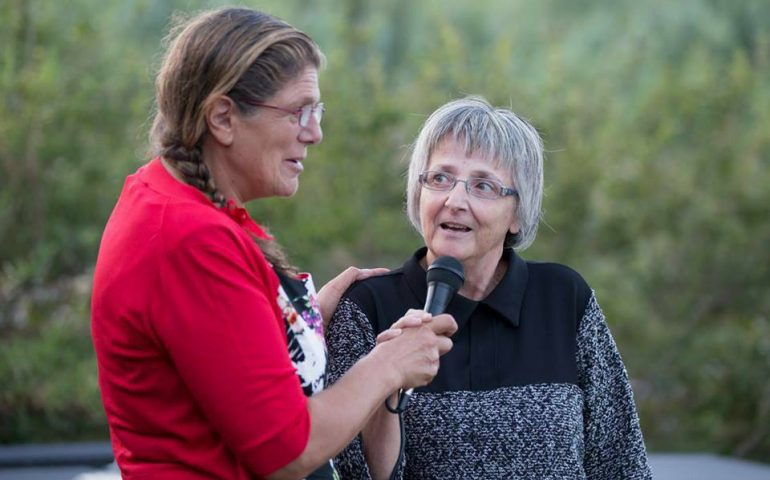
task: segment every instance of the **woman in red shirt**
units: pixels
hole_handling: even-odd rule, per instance
[[[156,82],[156,115],[151,135],[158,156],[129,177],[105,229],[96,266],[92,305],[92,331],[99,369],[99,380],[116,459],[124,478],[336,478],[330,460],[381,410],[385,399],[399,389],[426,385],[437,372],[438,357],[452,347],[448,338],[456,328],[453,318],[411,311],[405,315],[408,329],[388,331],[375,348],[331,388],[325,389],[326,352],[322,329],[349,283],[378,272],[350,268],[316,294],[311,277],[292,268],[275,240],[248,216],[242,205],[252,199],[295,194],[308,147],[322,141],[320,122],[324,111],[317,82],[323,54],[308,36],[276,18],[252,10],[230,8],[202,14],[174,30]]]

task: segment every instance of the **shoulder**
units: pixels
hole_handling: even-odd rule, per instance
[[[370,322],[374,331],[378,333],[388,328],[410,308],[421,308],[424,297],[424,291],[420,296],[419,287],[416,283],[415,275],[419,274],[415,268],[415,263],[410,259],[402,267],[380,276],[370,278],[356,283],[346,292],[345,297],[359,308],[361,312]],[[424,290],[424,273],[422,277],[422,287]]]
[[[174,255],[208,246],[210,250],[222,249],[244,253],[254,249],[254,245],[249,246],[248,236],[237,224],[213,206],[193,199],[181,198],[146,188],[133,189],[130,185],[121,194],[105,227],[100,246],[100,257],[105,256],[120,264],[129,263],[144,258],[170,255]]]
[[[239,243],[248,235],[239,226],[222,212],[212,206],[197,204],[193,202],[175,201],[169,201],[163,213],[163,229],[168,238],[185,245],[190,244],[195,245],[213,242],[218,245],[230,243]]]
[[[360,306],[364,312],[370,312],[374,310],[375,304],[383,301],[388,302],[391,300],[396,301],[399,297],[399,286],[404,279],[404,272],[402,266],[385,274],[369,278],[356,282],[345,292],[344,297]]]
[[[156,192],[148,189],[140,201],[134,202],[123,209],[134,213],[128,213],[139,217],[134,222],[142,225],[139,231],[148,238],[152,238],[156,240],[159,253],[172,256],[194,251],[218,252],[223,255],[235,254],[248,257],[259,255],[259,250],[250,235],[234,220],[224,212],[209,202],[202,202],[199,198],[177,195],[169,195],[165,192]]]
[[[576,302],[584,307],[588,306],[589,301],[592,296],[592,290],[585,278],[578,272],[569,266],[553,262],[531,261],[527,261],[528,277],[528,289],[533,289],[538,292],[547,292],[549,296],[565,296],[569,298],[574,298]]]
[[[539,261],[527,261],[526,263],[531,281],[546,282],[550,284],[568,287],[582,288],[586,288],[590,289],[586,280],[579,272],[568,266],[560,263]]]
[[[157,159],[143,166],[134,174],[129,176],[116,208],[119,212],[121,219],[130,221],[140,231],[149,236],[155,234],[160,236],[168,248],[182,247],[187,244],[198,245],[210,242],[219,245],[231,243],[238,243],[248,236],[240,226],[195,188],[172,179]]]
[[[184,264],[189,264],[194,272],[204,272],[213,279],[240,279],[256,284],[264,283],[271,292],[277,289],[277,278],[261,250],[250,235],[239,225],[225,214],[212,206],[202,205],[193,202],[173,201],[168,203],[159,221],[161,223],[158,234],[158,252],[162,265],[168,267],[167,272],[172,275]]]

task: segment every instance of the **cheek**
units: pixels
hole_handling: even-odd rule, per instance
[[[431,202],[430,199],[424,196],[420,199],[419,208],[419,220],[424,233],[432,230],[433,222],[437,213],[438,209],[435,202]]]
[[[510,210],[499,210],[496,215],[490,215],[487,219],[487,224],[491,226],[491,229],[495,231],[495,236],[500,236],[504,238],[507,232],[509,232],[515,221],[515,214]]]
[[[430,229],[430,223],[428,220],[429,217],[426,211],[424,204],[421,204],[419,211],[419,220],[423,233],[427,233]]]

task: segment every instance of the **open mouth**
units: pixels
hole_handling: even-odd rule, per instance
[[[287,159],[286,161],[292,164],[296,169],[300,170],[300,171],[304,169],[301,159]]]
[[[455,223],[446,222],[439,225],[444,230],[455,232],[468,232],[472,229],[464,225]]]

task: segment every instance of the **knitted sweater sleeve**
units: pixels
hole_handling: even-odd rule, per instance
[[[578,329],[577,352],[578,382],[585,395],[584,414],[585,446],[584,467],[588,479],[651,479],[652,475],[649,467],[643,438],[627,372],[598,302],[592,293]]]
[[[329,383],[334,383],[362,357],[370,352],[375,346],[375,338],[372,326],[368,318],[358,305],[348,298],[343,298],[340,302],[336,311],[329,325],[326,337],[329,356]],[[371,475],[364,456],[361,435],[358,435],[333,461],[342,478],[359,479],[370,479]]]

